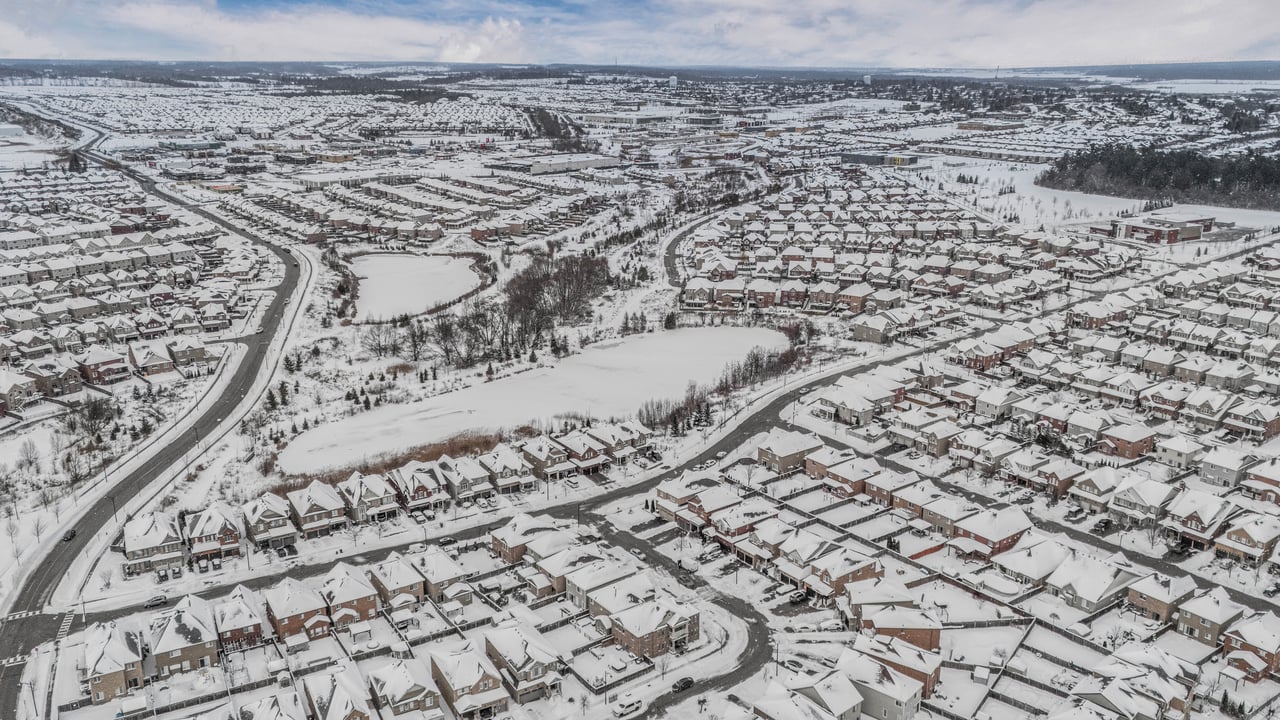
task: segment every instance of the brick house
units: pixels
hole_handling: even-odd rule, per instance
[[[380,474],[367,475],[356,471],[348,478],[338,484],[337,489],[344,503],[348,518],[355,524],[384,521],[398,514],[400,510],[395,489],[385,476]]]
[[[1126,424],[1114,426],[1102,431],[1102,438],[1099,442],[1097,449],[1101,453],[1127,460],[1134,460],[1154,452],[1155,441],[1158,435],[1155,431],[1146,426],[1137,424]]]
[[[292,636],[303,635],[312,640],[329,635],[331,623],[325,598],[316,590],[298,580],[287,578],[264,592],[267,617],[278,639],[286,640]]]
[[[610,623],[613,641],[638,657],[655,658],[666,654],[672,650],[696,644],[700,631],[700,617],[698,612],[690,606],[663,599],[637,605],[613,616]]]
[[[241,515],[224,502],[215,502],[204,509],[185,517],[183,525],[184,536],[192,561],[208,558],[240,555],[240,543],[243,532]]]
[[[1220,557],[1228,557],[1251,566],[1261,565],[1270,559],[1280,535],[1280,518],[1262,513],[1251,512],[1237,517],[1231,522],[1225,533],[1217,538],[1215,545],[1215,556]]]
[[[273,549],[296,543],[298,532],[293,522],[289,503],[284,499],[272,493],[265,493],[241,507],[248,536],[259,549]]]
[[[875,635],[895,638],[906,642],[917,648],[937,652],[940,647],[941,622],[932,613],[919,609],[890,605],[878,609],[864,611],[862,618],[862,629],[874,631]]]
[[[133,690],[142,687],[145,680],[143,670],[143,647],[141,635],[134,630],[115,621],[105,623],[96,623],[86,628],[82,663],[77,667],[81,681],[87,684],[92,704],[102,704],[127,695]]]
[[[871,658],[903,674],[919,683],[921,687],[921,698],[929,698],[940,680],[941,658],[937,653],[927,651],[920,646],[896,637],[881,635],[872,638],[862,634],[856,634],[851,643],[853,650]]]
[[[215,626],[218,632],[219,644],[224,652],[231,653],[261,645],[263,636],[261,602],[253,592],[242,586],[237,586],[227,598],[214,603],[212,608]]]
[[[760,464],[776,474],[783,474],[803,467],[805,458],[809,454],[823,447],[823,443],[819,437],[812,433],[774,429],[769,434],[765,441],[757,448],[757,460]]]
[[[1222,632],[1244,614],[1246,608],[1232,600],[1223,588],[1216,586],[1204,593],[1183,602],[1177,611],[1177,632],[1212,647],[1218,646]]]
[[[398,502],[406,512],[412,512],[432,509],[448,505],[450,498],[445,480],[440,475],[435,464],[416,461],[412,461],[404,466],[391,470],[388,474],[389,479],[395,490]]]
[[[961,520],[955,524],[955,535],[949,543],[961,554],[975,554],[988,558],[1012,548],[1032,525],[1031,521],[1020,507],[1012,506],[997,510],[985,510],[974,514]]]
[[[185,596],[171,609],[165,610],[152,617],[149,626],[148,642],[154,661],[156,678],[166,678],[174,674],[220,665],[219,638],[211,608],[208,602],[195,596]]]
[[[379,595],[365,571],[340,561],[324,576],[320,592],[326,603],[333,628],[342,629],[356,622],[370,620],[376,616],[379,608]]]
[[[434,643],[428,652],[431,662],[433,680],[455,716],[464,720],[476,720],[482,717],[492,717],[507,710],[510,698],[502,685],[500,673],[490,660],[468,640]]]
[[[394,551],[385,560],[369,568],[369,578],[383,605],[392,609],[421,604],[426,598],[425,580],[411,562]]]
[[[520,704],[531,702],[557,693],[560,687],[560,676],[558,670],[562,664],[560,655],[544,641],[540,633],[525,623],[514,619],[502,622],[484,633],[486,655],[498,669],[507,692]]]
[[[1181,604],[1193,596],[1198,587],[1193,579],[1187,575],[1171,577],[1156,572],[1137,581],[1129,586],[1127,599],[1130,605],[1142,616],[1164,623],[1170,622],[1174,619]]]
[[[300,530],[303,536],[308,539],[327,535],[347,526],[346,505],[336,489],[329,485],[316,480],[304,488],[290,492],[287,496],[294,523]]]
[[[1250,682],[1258,682],[1280,669],[1280,618],[1271,611],[1258,611],[1235,622],[1222,634],[1223,652],[1228,664],[1242,672]]]

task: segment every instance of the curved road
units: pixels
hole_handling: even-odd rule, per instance
[[[212,437],[220,424],[234,414],[271,356],[269,348],[285,317],[285,308],[299,280],[300,269],[288,251],[260,240],[181,199],[159,193],[150,179],[125,171],[149,192],[168,202],[180,205],[237,234],[244,235],[264,246],[279,258],[284,268],[283,278],[261,321],[262,332],[240,338],[247,351],[222,394],[185,430],[163,446],[151,449],[148,460],[132,472],[111,478],[110,489],[72,526],[77,533],[72,539],[54,545],[45,557],[26,561],[39,563],[14,596],[9,616],[0,620],[0,660],[26,654],[35,646],[57,636],[64,616],[42,614],[46,603],[75,561],[88,550],[90,542],[113,518],[113,506],[107,496],[115,496],[118,505],[143,492],[148,485],[193,449],[200,440]],[[21,665],[0,668],[0,716],[6,716],[17,708]],[[104,157],[90,150],[84,154],[102,164]]]

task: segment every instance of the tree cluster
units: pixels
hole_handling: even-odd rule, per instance
[[[482,362],[507,361],[525,356],[536,357],[535,348],[547,341],[555,354],[568,353],[568,342],[553,333],[558,325],[589,316],[592,301],[608,288],[612,280],[607,259],[594,256],[567,256],[537,255],[529,265],[510,278],[501,297],[472,297],[453,312],[442,312],[425,319],[401,318],[393,323],[368,325],[361,334],[361,344],[365,350],[378,357],[403,355],[416,362],[432,356],[451,366],[465,368]]]
[[[1036,179],[1037,184],[1053,188],[1124,197],[1153,197],[1180,202],[1273,210],[1280,209],[1280,159],[1251,153],[1234,157],[1212,157],[1192,151],[1165,151],[1110,143],[1063,156]]]

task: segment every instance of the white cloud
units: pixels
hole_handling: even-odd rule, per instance
[[[1280,58],[1280,32],[1273,0],[969,0],[600,0],[544,8],[529,0],[429,0],[393,6],[413,17],[391,15],[387,4],[369,0],[350,0],[343,10],[332,4],[288,4],[261,11],[229,11],[210,0],[0,0],[0,56],[109,57],[245,60],[354,60],[512,62],[576,62],[671,65],[832,66],[866,65],[975,67],[1106,64]]]
[[[202,5],[171,1],[163,2],[129,2],[113,7],[106,18],[110,23],[155,36],[182,48],[180,58],[235,60],[413,60],[474,61],[496,59],[527,62],[519,22],[492,18],[477,22],[433,22],[387,15],[362,14],[322,7],[299,7],[286,10],[270,10],[246,15],[228,13],[208,4]],[[171,58],[172,53],[158,53]]]
[[[47,38],[32,33],[13,23],[0,19],[0,57],[23,58],[55,58],[61,55],[58,45]]]

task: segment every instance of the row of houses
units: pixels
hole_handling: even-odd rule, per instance
[[[138,624],[126,620],[92,626],[87,630],[83,661],[78,665],[86,693],[93,703],[105,703],[169,676],[220,664],[228,655],[272,642],[292,655],[335,633],[350,633],[353,638],[368,636],[370,624],[384,620],[402,629],[416,624],[414,609],[427,603],[451,622],[458,622],[480,591],[472,580],[481,569],[469,566],[463,556],[432,546],[410,555],[394,554],[374,565],[359,567],[339,562],[315,582],[286,578],[259,594],[239,586],[228,596],[211,602],[192,596]],[[700,635],[698,610],[677,601],[617,550],[608,550],[531,516],[519,515],[491,533],[491,544],[506,573],[518,578],[527,599],[561,595],[587,615],[607,642],[615,643],[638,657],[652,659],[697,643]],[[546,644],[538,630],[515,614],[495,612],[488,616],[481,640],[435,641],[425,648],[429,667],[417,667],[413,685],[431,692],[397,692],[375,672],[360,695],[397,715],[414,710],[433,710],[441,701],[459,717],[486,717],[505,710],[511,700],[523,704],[557,691],[566,658]]]
[[[635,422],[612,424],[598,424],[555,437],[539,436],[514,445],[500,444],[479,456],[454,458],[446,455],[434,461],[415,461],[382,475],[356,472],[334,486],[317,480],[284,495],[268,492],[236,509],[220,502],[182,518],[165,511],[153,511],[133,518],[126,526],[124,547],[126,574],[134,575],[155,571],[167,573],[188,564],[238,555],[245,540],[264,550],[296,544],[297,540],[324,536],[351,526],[385,521],[404,513],[429,512],[482,497],[531,490],[538,481],[551,481],[578,474],[596,472],[612,463],[624,463],[648,448],[652,432]]]

